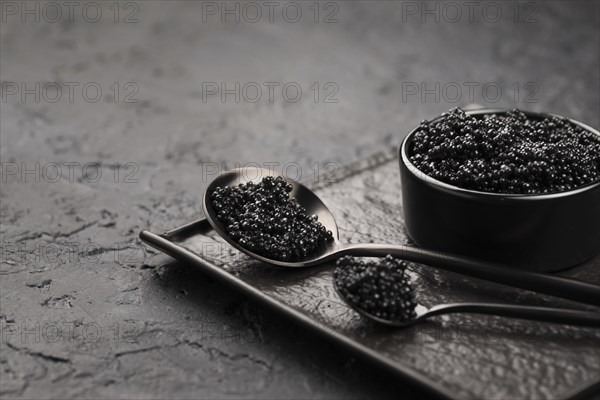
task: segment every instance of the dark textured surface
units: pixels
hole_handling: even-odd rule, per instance
[[[21,22],[18,15],[0,24],[0,81],[33,84],[37,82],[98,82],[107,96],[96,103],[84,101],[79,90],[74,101],[38,102],[32,97],[9,96],[0,105],[0,161],[34,168],[35,163],[99,162],[104,175],[94,184],[76,167],[72,180],[63,165],[63,179],[56,182],[18,174],[1,179],[0,210],[2,257],[0,268],[0,394],[5,398],[80,397],[141,398],[244,397],[301,398],[396,397],[407,389],[401,382],[379,374],[240,297],[219,283],[145,247],[136,239],[140,229],[160,230],[180,225],[201,216],[199,199],[215,166],[252,162],[297,162],[307,178],[313,174],[315,161],[324,173],[327,166],[338,166],[389,145],[398,145],[403,135],[422,120],[472,100],[488,105],[554,112],[586,122],[596,128],[600,125],[599,6],[597,2],[538,2],[537,23],[514,23],[508,16],[497,23],[463,22],[403,20],[402,9],[392,2],[339,2],[338,24],[314,24],[309,17],[297,23],[220,23],[217,18],[202,23],[201,2],[149,2],[138,2],[137,24],[114,23],[107,7],[100,23],[88,23],[77,16],[74,23]],[[564,349],[587,348],[587,339],[535,324],[526,329],[534,337],[548,334],[553,341],[527,345],[540,357],[514,359],[509,378],[526,368],[543,371],[554,387],[566,387],[596,370],[597,364],[582,367],[595,353],[580,357],[582,361],[556,371],[553,361],[572,358]],[[398,237],[388,231],[402,224],[398,207],[391,216],[381,213],[395,190],[372,175],[356,188],[373,207],[363,210],[352,196],[353,186],[331,186],[322,193],[328,200],[349,192],[334,209],[339,219],[349,220],[342,207],[356,207],[371,223],[367,226],[346,226],[343,236],[356,241],[370,236],[376,241]],[[300,102],[239,102],[202,101],[202,82],[224,82],[230,86],[237,82],[299,82],[305,93]],[[464,95],[457,101],[403,95],[403,83],[427,83],[430,87],[436,83],[497,82],[506,89],[498,103],[486,103],[478,89],[473,100]],[[336,82],[338,103],[313,102],[310,84]],[[471,357],[464,346],[438,367],[452,379],[454,360]],[[114,162],[136,164],[135,182],[124,182],[131,168],[114,178]],[[138,85],[137,103],[124,103],[128,81]],[[537,102],[525,103],[524,84],[535,82]],[[496,381],[485,383],[495,398],[504,396]],[[109,87],[117,82],[121,90],[119,101],[111,100]],[[411,360],[425,368],[432,362],[425,356]],[[518,99],[505,87],[519,83]],[[496,372],[496,359],[485,366],[484,371]],[[461,379],[476,382],[482,372]],[[423,349],[436,355],[436,343]],[[596,275],[585,270],[586,280]]]
[[[408,328],[397,330],[378,327],[363,319],[343,303],[335,291],[332,283],[334,264],[297,270],[272,268],[257,262],[234,250],[212,231],[207,234],[194,234],[172,239],[175,243],[207,260],[263,293],[308,316],[332,335],[342,334],[373,350],[402,367],[407,367],[459,398],[505,399],[510,398],[560,398],[572,391],[593,384],[600,375],[600,330],[593,328],[583,328],[470,314],[444,316]],[[368,168],[369,160],[351,167],[352,175],[330,186],[322,187],[318,193],[335,215],[339,216],[341,242],[362,243],[407,243],[401,218],[389,219],[389,215],[401,208],[396,197],[401,188],[397,178],[397,161],[390,155],[391,160],[373,168]],[[572,307],[583,307],[576,304],[505,287],[418,265],[412,264],[408,271],[420,303],[428,307],[443,303],[464,302],[500,302]],[[567,276],[600,284],[600,256],[566,272]],[[374,185],[380,189],[373,195]]]

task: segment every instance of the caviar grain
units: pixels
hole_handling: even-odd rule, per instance
[[[283,261],[299,260],[309,255],[329,241],[333,240],[332,232],[327,230],[318,220],[317,216],[309,216],[305,208],[298,203],[296,199],[289,195],[293,188],[291,184],[280,177],[275,178],[270,176],[264,178],[257,185],[250,182],[237,186],[217,187],[211,195],[211,204],[217,215],[217,219],[224,225],[227,236],[243,247],[255,253],[268,258]]]
[[[410,278],[405,272],[407,266],[406,262],[388,255],[383,259],[375,261],[366,261],[348,256],[340,258],[337,262],[334,277],[337,288],[344,299],[351,305],[368,313],[386,320],[395,321],[407,321],[416,317],[415,309],[417,305],[414,290],[411,285]]]
[[[487,192],[511,194],[545,194],[572,190],[600,180],[600,138],[595,134],[563,118],[551,116],[535,119],[516,109],[504,114],[477,116],[468,116],[460,107],[443,114],[439,120],[430,123],[423,121],[413,137],[409,159],[419,170],[431,177],[446,183],[467,189]]]

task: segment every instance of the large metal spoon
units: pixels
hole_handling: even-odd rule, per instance
[[[499,303],[455,303],[441,304],[428,308],[420,304],[415,307],[416,317],[406,320],[393,320],[385,319],[367,312],[345,298],[334,280],[334,286],[338,295],[348,306],[361,315],[380,324],[395,327],[407,327],[434,316],[458,313],[472,313],[548,322],[562,324],[595,327],[600,327],[600,313],[557,308],[505,304]]]
[[[594,305],[600,305],[600,286],[550,275],[519,270],[506,266],[456,255],[446,254],[413,246],[388,244],[345,244],[340,242],[337,224],[331,212],[316,194],[301,183],[283,176],[281,177],[293,186],[290,196],[295,197],[300,205],[304,207],[309,215],[317,215],[320,222],[333,233],[334,240],[304,259],[291,261],[283,261],[267,258],[246,249],[227,236],[225,228],[218,219],[210,201],[212,192],[218,187],[233,186],[249,182],[258,183],[266,176],[281,176],[273,171],[259,168],[245,167],[224,172],[209,185],[203,196],[203,208],[205,216],[216,232],[230,244],[242,252],[256,259],[272,265],[284,267],[305,267],[324,263],[346,255],[372,257],[382,257],[389,254],[402,259],[498,283]]]

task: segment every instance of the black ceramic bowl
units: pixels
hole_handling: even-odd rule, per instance
[[[499,194],[463,189],[432,178],[417,169],[410,161],[408,156],[412,150],[411,141],[417,127],[407,135],[400,148],[400,171],[401,175],[403,208],[407,232],[416,244],[425,248],[479,258],[533,271],[555,271],[577,265],[600,253],[600,181],[570,191],[544,195]],[[479,110],[466,113],[470,115],[504,114],[506,110]],[[574,123],[600,136],[600,132],[580,122],[570,119]],[[524,112],[531,118],[542,118],[549,115],[530,112]]]

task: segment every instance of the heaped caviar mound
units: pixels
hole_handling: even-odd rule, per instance
[[[375,261],[367,261],[348,256],[340,258],[337,262],[334,277],[338,291],[349,304],[374,316],[391,321],[407,321],[416,317],[415,309],[417,305],[414,289],[411,285],[410,278],[405,272],[407,266],[406,262],[388,255],[383,259]]]
[[[600,137],[565,118],[550,116],[543,118],[533,118],[516,109],[504,114],[468,115],[460,108],[454,108],[433,122],[423,121],[413,136],[408,156],[412,164],[425,174],[442,182],[466,189],[495,193],[514,194],[545,194],[568,191],[600,181]]]
[[[250,182],[238,186],[216,187],[211,196],[211,205],[216,213],[218,220],[224,225],[227,236],[244,248],[254,253],[270,259],[285,261],[300,260],[309,255],[329,241],[333,241],[333,235],[317,220],[317,216],[309,216],[305,208],[298,203],[295,198],[289,196],[293,186],[281,177],[273,177],[269,176],[264,178],[257,184]]]

